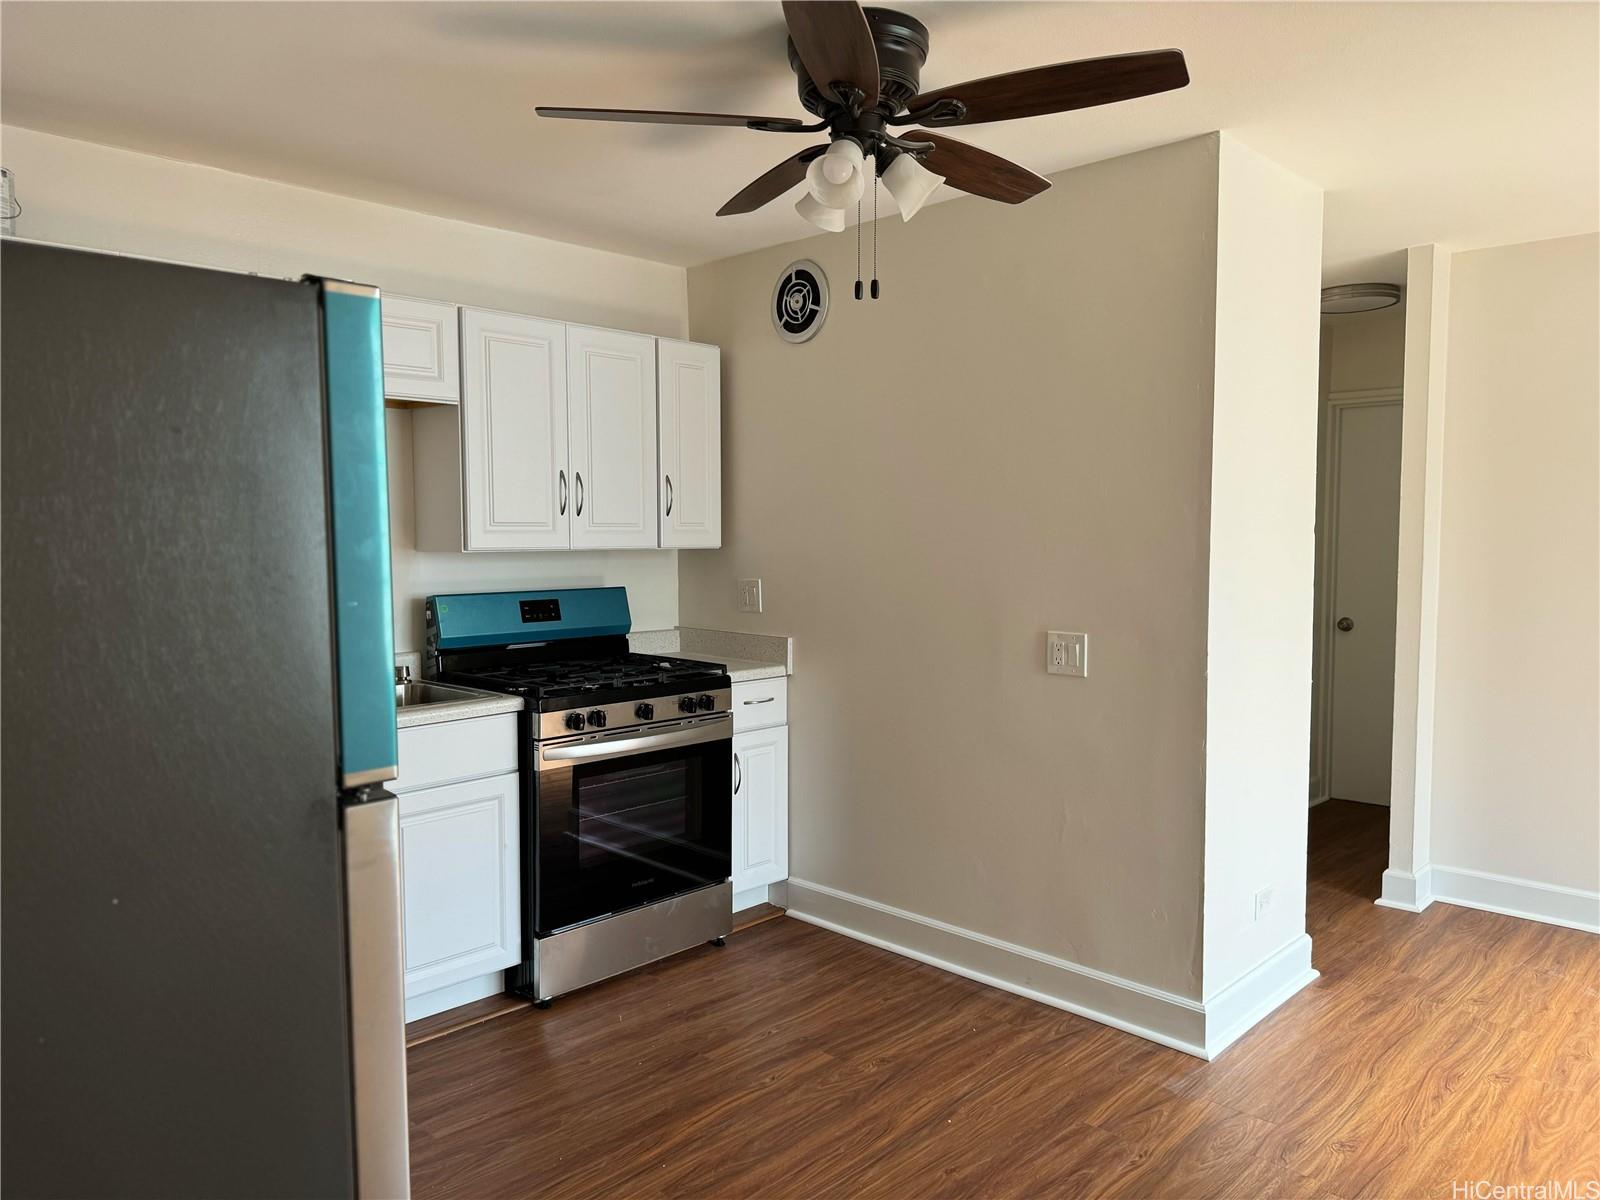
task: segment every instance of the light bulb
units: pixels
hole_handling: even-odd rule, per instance
[[[824,154],[812,160],[807,169],[806,176],[811,195],[817,202],[825,207],[842,210],[857,202],[863,194],[865,185],[864,156],[859,144],[848,138],[842,138],[832,143]]]
[[[904,221],[909,221],[944,180],[943,176],[938,175],[923,167],[910,153],[901,153],[882,175],[883,184],[895,200]]]

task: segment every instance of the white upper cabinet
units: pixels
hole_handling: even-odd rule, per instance
[[[460,389],[458,308],[453,304],[386,295],[381,298],[381,311],[385,397],[392,399],[453,404],[459,401]]]
[[[721,545],[720,352],[716,346],[662,339],[658,342],[659,446],[660,546],[668,548],[715,548]]]
[[[644,335],[578,326],[567,326],[568,445],[571,474],[571,546],[576,549],[654,548],[658,543],[656,469],[657,435],[655,339]]]
[[[564,549],[572,545],[570,522],[572,483],[568,470],[567,327],[561,322],[469,309],[462,312],[461,480],[464,498],[464,550],[519,550]]]

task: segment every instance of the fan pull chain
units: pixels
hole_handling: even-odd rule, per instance
[[[854,288],[854,298],[859,301],[863,298],[862,264],[861,202],[858,198],[857,243],[857,270]]]
[[[878,300],[880,293],[878,274],[878,254],[877,250],[878,242],[878,176],[876,170],[876,164],[874,160],[873,183],[873,229],[872,250],[873,264],[871,284],[871,299]]]

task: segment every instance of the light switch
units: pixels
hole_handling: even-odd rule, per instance
[[[1087,635],[1083,633],[1055,631],[1048,631],[1047,636],[1046,668],[1048,673],[1078,677],[1087,677]]]
[[[763,611],[762,581],[758,579],[745,579],[739,581],[739,589],[737,611],[748,613],[759,613]]]

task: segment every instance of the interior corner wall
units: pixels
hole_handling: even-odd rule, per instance
[[[0,128],[0,160],[14,172],[23,213],[17,224],[20,237],[284,277],[318,274],[373,283],[386,291],[674,337],[687,332],[687,279],[683,268],[386,206],[192,164],[7,126]],[[461,554],[423,553],[415,550],[411,466],[411,415],[398,409],[388,414],[392,543],[397,650],[421,648],[421,597],[439,591],[616,584],[627,587],[639,629],[677,624],[677,552],[669,551]]]
[[[1600,915],[1600,656],[1600,234],[1456,253],[1452,264],[1438,601],[1437,684],[1432,742],[1432,861],[1435,868],[1534,884],[1525,893],[1537,904],[1541,888],[1581,899],[1591,925]]]
[[[1306,825],[1305,781],[1309,753],[1323,191],[1223,134],[1218,188],[1215,380],[1211,439],[1207,642],[1204,921],[1204,997],[1208,1000],[1305,935]],[[1256,897],[1264,888],[1271,891],[1258,912]]]
[[[1058,174],[1050,190],[1018,207],[962,198],[878,222],[882,300],[854,302],[855,236],[820,236],[690,269],[690,335],[724,347],[724,546],[679,558],[682,623],[795,636],[796,671],[790,686],[790,877],[1185,996],[1199,997],[1203,800],[1205,585],[1215,259],[1217,137],[1208,136]],[[791,260],[813,258],[830,277],[833,308],[816,339],[798,346],[779,340],[767,311],[775,280]],[[1087,679],[1045,674],[1045,630],[1084,630],[1091,640]],[[735,612],[737,579],[763,578],[765,613]]]

